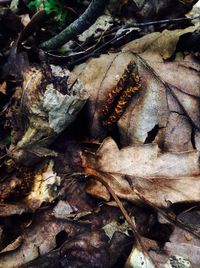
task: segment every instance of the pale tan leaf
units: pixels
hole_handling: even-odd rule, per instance
[[[163,177],[190,176],[195,176],[199,175],[199,152],[194,150],[186,152],[178,153],[164,153],[163,155],[157,145],[149,144],[150,145],[132,146],[126,147],[120,150],[115,142],[110,137],[104,140],[101,146],[97,152],[96,156],[98,160],[94,162],[94,166],[97,170],[101,170],[103,172],[117,173],[122,174],[139,177]]]
[[[101,140],[105,137],[113,125],[117,123],[120,134],[120,141],[123,146],[132,144],[155,143],[167,150],[173,151],[190,150],[196,148],[191,138],[193,131],[200,130],[199,118],[200,114],[199,106],[200,88],[199,65],[191,55],[185,56],[179,53],[174,60],[169,61],[176,49],[179,38],[185,34],[193,31],[199,27],[198,25],[182,30],[168,31],[158,32],[147,35],[137,40],[131,42],[122,48],[120,52],[107,55],[103,55],[98,59],[92,59],[86,63],[75,68],[74,72],[79,75],[81,81],[90,94],[90,98],[87,107],[88,122],[91,136]],[[129,80],[124,78],[126,72],[129,67],[130,63],[135,64],[132,74],[139,75],[139,85],[137,85],[137,91],[131,91],[132,99],[128,101],[124,101],[119,104],[119,99],[128,90]],[[120,115],[119,118],[115,117],[112,122],[106,124],[103,120],[105,109],[110,116],[115,110]],[[182,116],[175,119],[174,112]],[[181,131],[181,141],[179,141],[179,134]],[[115,98],[115,102],[111,100]]]
[[[197,24],[196,26],[192,26],[187,28],[183,30],[183,29],[174,30],[174,31],[165,30],[161,33],[159,32],[155,32],[145,36],[132,42],[131,42],[124,46],[123,51],[131,51],[138,54],[142,54],[145,58],[151,60],[152,53],[157,55],[157,59],[164,58],[162,59],[167,59],[171,57],[175,51],[177,42],[179,41],[180,36],[181,36],[186,33],[192,32],[199,27],[198,26]]]
[[[120,150],[115,142],[110,138],[106,138],[95,155],[89,154],[86,155],[85,165],[104,173],[108,184],[109,184],[118,196],[137,203],[141,198],[134,192],[134,188],[145,197],[144,198],[157,206],[167,207],[171,203],[187,201],[199,201],[200,189],[199,151],[173,152],[161,153],[157,145],[148,144],[150,145],[132,146],[126,147]]]
[[[155,267],[148,256],[147,256],[142,252],[136,248],[134,247],[132,250],[131,254],[129,256],[125,265],[125,268],[155,268]]]
[[[55,238],[58,233],[64,230],[68,233],[69,236],[77,234],[81,230],[85,230],[85,228],[80,226],[80,227],[63,220],[59,220],[49,216],[47,212],[41,214],[38,214],[34,222],[24,231],[23,236],[23,242],[21,246],[14,250],[8,252],[0,253],[0,268],[14,268],[19,267],[24,264],[34,259],[47,253],[52,250],[56,247],[56,240]]]

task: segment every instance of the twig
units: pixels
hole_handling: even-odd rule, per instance
[[[138,249],[142,251],[152,262],[156,268],[158,268],[156,264],[154,262],[148,251],[141,238],[136,228],[135,224],[131,219],[122,203],[116,194],[106,181],[106,177],[101,173],[94,169],[87,167],[86,166],[85,171],[87,175],[91,175],[97,180],[103,184],[116,202],[124,217],[130,226],[134,235],[136,241],[136,245]]]
[[[50,50],[55,49],[61,46],[73,38],[82,33],[92,25],[102,13],[103,12],[108,1],[109,0],[92,0],[92,1],[88,7],[82,15],[61,32],[57,35],[41,44],[41,47]]]
[[[47,16],[45,12],[46,11],[41,10],[34,14],[30,21],[24,28],[20,34],[16,42],[16,43],[17,50],[23,41],[24,41],[38,29],[41,23],[45,20]]]
[[[157,25],[165,23],[170,24],[170,23],[183,22],[199,19],[200,19],[200,15],[199,15],[197,16],[196,16],[192,18],[186,17],[170,19],[159,20],[157,21],[153,21],[141,23],[136,23],[130,24],[126,26],[125,27],[125,28],[134,27],[144,27],[148,26]]]
[[[195,16],[197,17],[187,18],[166,19],[164,20],[154,21],[141,23],[137,23],[124,25],[121,25],[114,27],[106,32],[107,35],[111,35],[112,37],[111,39],[105,42],[99,46],[96,46],[85,51],[78,52],[71,55],[54,55],[49,52],[46,52],[49,56],[59,61],[63,61],[68,62],[67,67],[71,68],[75,65],[79,64],[91,57],[93,57],[97,56],[109,45],[115,46],[120,42],[121,42],[130,35],[136,30],[139,28],[142,28],[147,26],[160,24],[162,23],[166,23],[168,24],[178,22],[192,21],[193,20],[200,19],[200,16]],[[123,30],[118,35],[117,31],[119,30]]]
[[[199,239],[200,238],[200,234],[181,222],[177,220],[168,213],[167,213],[157,206],[145,198],[141,193],[136,190],[138,189],[134,189],[134,193],[145,203],[152,208],[158,213],[159,213],[173,225],[176,226],[176,225],[182,229],[192,234]]]
[[[87,167],[85,171],[87,175],[91,175],[95,177],[95,179],[102,183],[106,188],[116,202],[120,209],[124,217],[131,227],[134,235],[138,241],[139,239],[140,241],[140,236],[139,238],[138,233],[136,230],[136,228],[132,221],[123,205],[115,193],[112,189],[108,184],[106,181],[106,180],[102,174],[91,168],[89,168]]]

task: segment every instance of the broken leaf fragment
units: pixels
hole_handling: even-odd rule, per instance
[[[0,216],[4,217],[13,215],[17,214],[20,215],[26,212],[35,212],[43,203],[47,204],[51,203],[56,199],[59,194],[61,187],[62,189],[61,181],[62,183],[61,177],[59,177],[53,169],[54,167],[54,163],[53,159],[48,161],[44,162],[42,166],[34,173],[36,174],[28,175],[31,177],[24,178],[23,185],[21,182],[18,186],[17,191],[12,189],[10,185],[6,185],[7,189],[3,190],[2,188],[2,196],[0,196],[5,202],[3,202],[0,211]],[[10,200],[16,200],[15,203],[10,203],[9,195],[14,199]],[[3,199],[3,195],[8,196],[8,197]],[[19,182],[11,181],[12,184]],[[26,189],[26,194],[23,193]]]
[[[151,261],[149,257],[140,250],[135,247],[132,250],[131,254],[129,256],[125,265],[125,268],[155,268],[155,267]]]
[[[121,225],[116,221],[112,221],[112,222],[106,225],[102,228],[105,232],[106,234],[109,238],[110,239],[112,238],[115,232],[118,232],[123,233],[128,236],[129,236],[128,230],[129,232],[131,229],[129,225],[126,221],[122,224]]]
[[[40,68],[33,67],[27,70],[24,74],[23,90],[21,104],[18,113],[25,113],[27,120],[26,124],[28,125],[22,139],[14,146],[12,145],[10,149],[11,155],[16,162],[26,162],[22,164],[33,164],[35,159],[42,157],[55,156],[55,153],[47,148],[62,131],[73,122],[85,103],[88,97],[88,95],[84,88],[76,77],[71,75],[70,71],[54,66],[50,66],[50,70],[44,73],[44,71]],[[31,158],[26,161],[28,156]]]
[[[61,179],[53,170],[54,163],[52,159],[43,169],[43,170],[37,173],[34,178],[34,181],[32,189],[30,193],[26,198],[26,202],[25,203],[33,210],[34,210],[40,207],[40,206],[43,202],[48,203],[52,202],[57,196],[59,191],[59,188],[61,184]]]

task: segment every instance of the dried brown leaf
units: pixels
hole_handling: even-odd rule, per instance
[[[134,192],[134,188],[144,195],[145,199],[146,199],[158,206],[168,206],[168,202],[199,201],[200,187],[199,152],[194,150],[185,152],[176,152],[161,153],[157,145],[152,145],[130,146],[119,150],[116,143],[110,138],[106,138],[95,155],[87,154],[84,165],[90,167],[106,174],[107,182],[120,197],[133,201],[138,201],[138,197]]]
[[[198,73],[200,69],[199,65],[191,55],[185,56],[177,54],[175,60],[168,61],[174,54],[179,38],[186,33],[194,31],[199,25],[182,30],[156,32],[145,36],[128,44],[122,48],[122,52],[107,55],[103,55],[98,59],[92,59],[86,63],[75,68],[74,72],[78,74],[83,84],[90,94],[90,98],[87,104],[87,111],[90,133],[93,137],[101,139],[106,136],[108,132],[118,120],[118,126],[121,136],[121,142],[123,145],[148,143],[153,141],[168,150],[173,151],[190,150],[196,147],[191,138],[193,131],[200,131],[199,116],[199,100],[200,94],[199,87],[200,81]],[[131,84],[132,90],[128,92],[131,99],[123,99]],[[131,64],[135,66],[127,76]],[[110,117],[105,118],[105,114]],[[177,116],[173,115],[177,112]]]
[[[68,222],[63,220],[56,219],[48,214],[48,212],[44,213],[44,211],[42,214],[38,213],[35,221],[24,231],[23,236],[23,241],[21,246],[14,250],[8,252],[0,253],[0,268],[11,268],[18,267],[34,259],[47,253],[52,250],[56,247],[56,236],[60,231],[65,231],[70,238],[74,236],[81,231],[85,230],[85,228]]]

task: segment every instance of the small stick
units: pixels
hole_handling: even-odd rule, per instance
[[[103,12],[108,1],[109,0],[92,0],[92,1],[88,7],[85,11],[78,19],[73,22],[67,27],[57,35],[50,39],[44,42],[40,45],[41,47],[42,48],[50,50],[55,49],[61,46],[73,38],[82,33],[92,25],[102,13]]]
[[[86,174],[94,176],[94,178],[103,184],[116,202],[124,217],[130,226],[134,235],[136,241],[136,245],[138,249],[142,251],[144,255],[145,255],[149,258],[156,268],[158,268],[156,264],[154,262],[148,251],[145,246],[137,230],[134,221],[133,223],[125,208],[120,200],[113,190],[106,181],[106,177],[102,174],[94,169],[87,167],[85,169]]]

